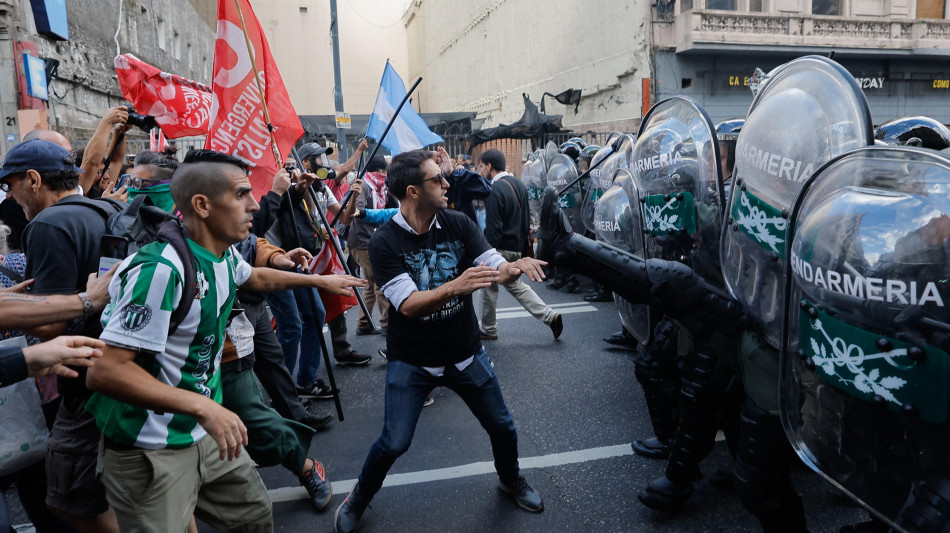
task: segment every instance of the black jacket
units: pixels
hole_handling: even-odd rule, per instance
[[[528,194],[526,186],[518,179],[510,175],[504,175],[496,180],[492,185],[491,193],[485,201],[486,205],[486,219],[485,236],[489,243],[497,250],[520,252],[524,251],[529,231],[529,217]]]

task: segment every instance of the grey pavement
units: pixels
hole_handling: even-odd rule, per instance
[[[489,440],[463,402],[448,389],[436,389],[434,405],[423,410],[411,449],[395,463],[385,487],[377,494],[361,525],[360,532],[442,531],[605,532],[653,531],[657,532],[760,531],[755,520],[741,506],[736,493],[713,488],[705,481],[698,481],[695,493],[680,515],[666,516],[644,507],[636,498],[636,490],[663,473],[666,463],[634,455],[629,443],[652,433],[630,352],[607,347],[600,339],[620,329],[613,303],[584,303],[584,290],[570,295],[533,284],[540,297],[564,314],[564,333],[555,343],[548,327],[524,313],[506,291],[499,291],[499,340],[484,342],[518,429],[520,453],[525,476],[544,496],[545,511],[539,515],[523,511],[496,488]],[[336,494],[328,512],[315,514],[294,476],[279,466],[260,470],[273,500],[276,531],[333,531],[333,513],[357,477],[368,449],[381,432],[385,362],[375,352],[385,344],[382,336],[355,336],[355,309],[347,313],[354,348],[375,357],[368,367],[333,367],[341,395],[345,418],[315,436],[310,455],[324,462]],[[802,466],[794,471],[793,481],[804,497],[810,531],[825,533],[864,519],[865,514],[823,480]],[[701,466],[707,475],[729,461],[725,442],[718,442],[712,455]],[[320,400],[317,409],[331,411],[334,402]],[[200,531],[214,531],[202,523]]]

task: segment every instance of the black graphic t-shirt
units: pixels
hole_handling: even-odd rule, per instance
[[[432,290],[457,277],[474,264],[474,260],[491,248],[474,222],[458,211],[444,210],[436,215],[436,222],[430,230],[421,235],[414,235],[391,220],[379,228],[370,240],[369,253],[376,282],[381,288],[398,276],[408,274],[419,291]],[[470,294],[452,298],[432,313],[415,318],[408,318],[390,305],[387,341],[388,358],[421,366],[436,367],[458,363],[477,353],[481,347],[480,336]]]

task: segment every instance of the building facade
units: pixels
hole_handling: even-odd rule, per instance
[[[922,114],[950,124],[950,5],[944,0],[659,0],[569,2],[562,0],[481,0],[464,5],[444,0],[414,0],[405,15],[411,75],[425,78],[418,100],[423,111],[476,111],[486,127],[516,121],[522,114],[521,93],[528,93],[537,104],[544,93],[557,94],[569,88],[582,90],[577,110],[546,97],[547,114],[563,114],[563,125],[577,132],[618,130],[635,131],[643,112],[653,103],[678,94],[695,99],[716,121],[745,116],[753,96],[747,81],[757,67],[766,72],[798,56],[829,53],[855,76],[867,95],[875,124],[903,115]]]
[[[216,20],[216,3],[200,0],[86,0],[68,3],[61,0],[0,0],[0,131],[0,157],[28,132],[37,128],[51,128],[64,133],[78,149],[84,144],[107,109],[124,103],[115,72],[113,59],[117,53],[131,53],[163,70],[207,83],[211,77]],[[47,77],[47,99],[30,96],[29,67],[24,67],[24,54],[31,57],[25,61],[36,65],[34,58],[44,59]]]

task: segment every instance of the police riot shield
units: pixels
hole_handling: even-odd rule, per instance
[[[578,176],[578,171],[574,160],[566,154],[556,154],[549,160],[546,177],[548,185],[560,191],[569,184],[574,183],[571,188],[558,196],[559,207],[565,212],[572,227],[582,230],[585,226],[582,220],[581,208],[582,204],[582,196],[580,184],[575,182]]]
[[[690,267],[712,285],[723,286],[719,258],[719,240],[724,203],[715,126],[704,110],[687,98],[675,97],[655,104],[644,118],[630,160],[630,168],[641,195],[639,199],[645,238],[644,257],[682,262]]]
[[[792,211],[785,273],[789,282],[785,319],[781,398],[783,421],[791,442],[804,462],[894,527],[906,531],[946,531],[950,520],[944,510],[950,502],[950,427],[947,417],[950,406],[950,239],[950,157],[925,149],[874,147],[853,151],[824,166],[804,187]]]
[[[542,151],[538,151],[529,155],[522,169],[521,179],[525,184],[528,191],[528,197],[530,224],[532,228],[537,227],[539,223],[540,198],[546,183],[546,167],[542,155]]]
[[[603,173],[605,160],[614,153],[613,148],[609,145],[601,148],[590,161],[590,169],[587,187],[587,192],[584,197],[582,208],[582,218],[587,229],[590,232],[596,233],[597,229],[594,220],[594,215],[596,206],[599,200],[610,186],[610,176]]]
[[[755,97],[744,126],[738,136],[732,190],[726,211],[727,223],[723,228],[720,253],[723,274],[728,290],[742,305],[767,343],[777,349],[781,341],[782,294],[784,283],[780,259],[785,257],[788,210],[806,179],[821,165],[838,155],[873,143],[870,114],[866,99],[853,77],[840,65],[825,57],[809,56],[794,60],[775,69]]]
[[[628,169],[618,169],[611,180],[612,184],[597,203],[594,213],[595,232],[599,240],[640,257],[643,253],[643,235],[640,215],[636,210],[638,194],[632,177]],[[615,295],[614,297],[623,327],[633,335],[640,343],[645,344],[651,340],[652,328],[649,306],[644,304],[634,304]]]

